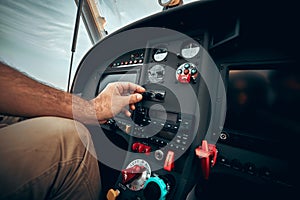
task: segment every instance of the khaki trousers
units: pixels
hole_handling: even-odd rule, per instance
[[[23,121],[0,129],[0,199],[20,199],[24,200],[28,199],[32,200],[37,199],[74,199],[78,200],[85,199],[98,199],[101,187],[98,164],[89,131],[80,123],[72,120],[54,117],[42,117]]]

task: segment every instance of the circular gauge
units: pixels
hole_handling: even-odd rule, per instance
[[[149,68],[148,73],[148,78],[151,83],[160,83],[164,81],[165,73],[165,67],[161,65],[157,64],[158,65],[153,65],[153,66]]]
[[[146,161],[142,159],[135,159],[137,160],[133,160],[127,167],[127,169],[130,168],[137,166],[143,169],[143,171],[141,175],[136,179],[130,183],[126,185],[130,190],[137,191],[143,189],[144,185],[148,178],[150,178],[151,174],[151,170],[150,166],[147,161]]]
[[[160,62],[164,60],[167,56],[168,54],[168,49],[164,47],[157,49],[154,50],[153,58],[156,62]]]
[[[196,83],[196,80],[198,76],[198,71],[196,67],[193,63],[183,63],[177,68],[176,73],[176,79],[181,83],[188,83],[193,82],[191,83]]]
[[[183,57],[188,59],[191,58],[195,57],[199,52],[200,51],[200,47],[198,43],[194,42],[190,42],[183,45],[183,46],[181,50],[181,54]]]

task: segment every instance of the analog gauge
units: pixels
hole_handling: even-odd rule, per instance
[[[148,73],[148,78],[151,83],[160,83],[164,81],[165,73],[165,67],[162,65],[156,64],[158,65],[155,65],[149,68]]]
[[[151,170],[150,166],[148,162],[142,159],[138,159],[134,160],[130,163],[129,164],[126,169],[130,169],[137,168],[142,171],[138,172],[139,173],[141,174],[135,179],[131,182],[126,185],[130,190],[136,191],[141,190],[144,186],[144,185],[148,178],[150,178],[151,174]]]
[[[168,55],[168,51],[167,48],[163,47],[162,48],[156,49],[154,51],[153,58],[156,62],[160,62],[164,60],[167,56]]]
[[[196,80],[198,76],[198,71],[196,67],[193,63],[184,63],[178,67],[176,73],[176,79],[181,83],[188,83],[193,82],[191,83],[196,83]]]
[[[182,47],[181,52],[182,57],[189,59],[194,57],[199,53],[200,49],[200,47],[198,43],[194,42],[190,42],[186,44]]]

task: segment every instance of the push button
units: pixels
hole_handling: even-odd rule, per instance
[[[233,169],[240,170],[242,169],[242,165],[240,161],[236,159],[233,159],[231,162],[231,166]]]
[[[250,174],[254,175],[256,172],[256,166],[252,163],[246,163],[244,167],[245,171],[249,173]]]
[[[269,168],[265,167],[261,168],[259,171],[261,176],[265,178],[271,178],[272,176],[272,174]]]
[[[164,155],[163,151],[161,150],[156,150],[154,154],[154,155],[157,161],[158,159],[159,161],[163,159]]]
[[[227,158],[223,156],[219,156],[218,158],[218,162],[221,164],[226,165],[224,166],[230,167],[230,163]]]

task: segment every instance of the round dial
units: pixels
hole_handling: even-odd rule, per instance
[[[165,67],[162,65],[156,64],[158,65],[155,65],[149,68],[148,73],[148,78],[151,83],[159,83],[163,82],[165,75]]]
[[[185,58],[189,59],[194,57],[198,54],[200,50],[200,45],[195,42],[190,42],[184,45],[183,46],[181,50],[181,55]]]
[[[155,49],[154,51],[153,58],[156,62],[160,62],[164,60],[167,56],[168,54],[168,49],[165,47],[161,47],[163,48]]]
[[[143,192],[146,200],[160,200],[165,199],[168,192],[168,187],[166,183],[161,178],[157,177],[151,177],[146,181],[145,186]]]
[[[135,166],[139,166],[145,169],[139,177],[130,183],[126,185],[130,190],[136,191],[141,190],[144,186],[144,185],[148,178],[150,178],[151,174],[151,170],[150,166],[147,161],[146,161],[142,159],[137,159],[128,164],[127,169]]]
[[[186,62],[188,63],[184,63],[179,66],[176,71],[176,79],[181,83],[191,83],[189,82],[195,83],[198,75],[198,71],[195,65],[192,63]]]

